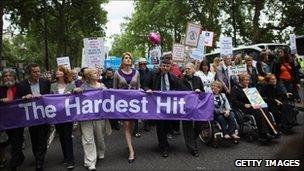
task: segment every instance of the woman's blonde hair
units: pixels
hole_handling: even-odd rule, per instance
[[[221,90],[223,86],[221,82],[217,81],[213,81],[211,84],[211,86],[218,86]]]
[[[123,66],[123,61],[125,57],[125,56],[129,56],[131,59],[133,65],[133,61],[134,62],[132,54],[129,52],[125,52],[122,54],[121,61],[120,70]]]
[[[91,79],[94,72],[98,72],[99,71],[95,68],[87,68],[86,70],[85,68],[84,75],[87,80],[90,80]]]
[[[239,82],[241,82],[245,80],[246,78],[250,78],[250,75],[246,73],[243,73],[238,75],[239,77]]]
[[[273,78],[276,78],[274,74],[269,74],[271,73],[267,74],[264,78],[264,82],[265,84],[269,84],[271,79],[271,78],[275,77]]]

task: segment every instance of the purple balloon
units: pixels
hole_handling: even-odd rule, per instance
[[[160,35],[154,32],[150,32],[148,37],[151,42],[151,43],[155,45],[160,44],[161,41],[160,36]]]

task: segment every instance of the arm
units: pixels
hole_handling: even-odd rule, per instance
[[[113,89],[118,89],[118,79],[117,70],[114,74],[113,79]]]

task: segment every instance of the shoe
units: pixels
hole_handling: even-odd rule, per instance
[[[167,138],[172,139],[173,137],[171,133],[168,133],[167,136]]]
[[[104,159],[104,155],[99,155],[97,159],[99,160],[103,160]]]
[[[236,134],[232,134],[231,137],[235,139],[240,139],[240,137]]]
[[[134,153],[134,155],[132,159],[129,158],[128,161],[129,164],[133,163],[135,160],[136,158]]]
[[[34,170],[39,171],[43,171],[44,169],[43,170],[43,165],[36,165],[36,169]]]
[[[226,139],[230,139],[231,138],[229,134],[225,134],[224,137]]]
[[[162,156],[165,158],[166,158],[170,155],[168,155],[168,152],[169,151],[165,150],[162,152]]]
[[[94,171],[96,170],[95,166],[91,166],[87,168],[89,169],[87,170]]]
[[[192,150],[190,153],[195,157],[199,157],[199,154],[197,150]]]
[[[75,168],[75,163],[73,162],[68,162],[67,165],[66,169],[67,168],[69,170],[71,170]]]
[[[141,134],[140,133],[136,133],[133,135],[137,138],[141,137]]]
[[[275,139],[275,136],[272,135],[268,133],[266,135],[266,139],[272,140],[270,139]]]
[[[0,168],[2,168],[6,167],[7,163],[7,160],[5,159],[2,161],[0,161]]]

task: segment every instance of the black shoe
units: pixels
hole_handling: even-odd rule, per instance
[[[43,171],[44,170],[42,165],[36,165],[36,171]]]
[[[266,135],[266,139],[271,140],[271,139],[275,139],[275,136],[272,135],[268,133]]]
[[[75,163],[73,162],[68,162],[67,165],[66,169],[67,168],[69,170],[71,170],[75,168]]]
[[[199,157],[199,154],[197,150],[192,150],[190,153],[195,157]]]
[[[169,151],[165,150],[162,152],[162,156],[165,158],[166,158],[170,155],[168,155],[168,152]]]
[[[135,154],[134,155],[133,159],[130,159],[129,157],[128,162],[129,164],[133,163],[135,160],[136,159]]]
[[[134,136],[137,138],[141,137],[141,134],[139,133],[134,133]]]

